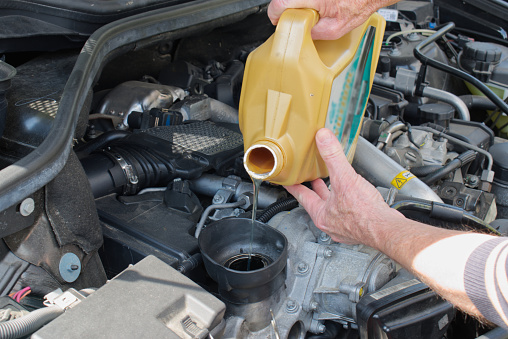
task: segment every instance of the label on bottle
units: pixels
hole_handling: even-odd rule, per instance
[[[357,51],[352,61],[333,81],[331,91],[325,126],[333,131],[343,146],[345,154],[349,159],[349,153],[358,134],[367,102],[372,81],[371,74],[373,51],[373,46],[376,28],[372,26],[369,26],[360,43]]]

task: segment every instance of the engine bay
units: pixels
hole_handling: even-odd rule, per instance
[[[367,246],[338,244],[315,226],[307,213],[283,187],[265,182],[259,187],[257,222],[252,224],[253,184],[243,165],[244,145],[238,122],[238,111],[245,63],[249,54],[275,31],[266,14],[266,1],[231,1],[218,0],[147,12],[109,24],[94,32],[82,48],[34,53],[24,57],[8,52],[0,64],[0,255],[2,322],[22,314],[64,304],[65,312],[33,334],[33,338],[65,337],[278,338],[475,338],[492,329],[460,312],[384,254]],[[388,21],[380,57],[352,165],[359,174],[376,186],[388,205],[410,218],[440,227],[508,236],[508,42],[496,20],[484,26],[481,12],[474,27],[467,16],[453,10],[454,2],[402,1],[383,14]],[[253,267],[244,267],[252,230]],[[411,181],[401,174],[407,171],[417,177]]]

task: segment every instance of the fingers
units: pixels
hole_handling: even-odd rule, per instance
[[[353,178],[357,175],[349,163],[337,138],[329,129],[323,128],[316,133],[316,144],[323,160],[329,172],[330,180],[332,184],[337,183],[342,179]]]
[[[338,39],[343,36],[347,32],[347,28],[342,21],[337,18],[326,17],[322,17],[316,25],[312,28],[311,35],[313,40],[334,40]]]
[[[284,186],[286,190],[298,200],[298,201],[305,209],[312,218],[317,214],[317,210],[321,203],[322,203],[322,199],[315,192],[308,188],[300,184],[289,186]]]
[[[274,0],[270,2],[268,7],[267,14],[273,25],[277,24],[280,17],[285,9],[292,8],[315,8],[316,4],[310,0]]]
[[[327,200],[330,194],[330,192],[327,185],[326,185],[322,179],[317,179],[311,182],[313,191],[323,200]]]

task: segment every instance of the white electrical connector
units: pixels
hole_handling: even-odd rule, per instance
[[[69,289],[64,292],[59,288],[51,292],[44,297],[44,305],[49,307],[50,306],[57,306],[65,310],[69,309],[75,306],[87,297],[78,291],[72,288]]]

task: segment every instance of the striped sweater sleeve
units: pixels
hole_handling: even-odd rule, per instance
[[[464,275],[464,284],[466,293],[469,298],[485,318],[499,326],[508,329],[508,238],[498,238],[487,241],[475,249],[467,260]]]

